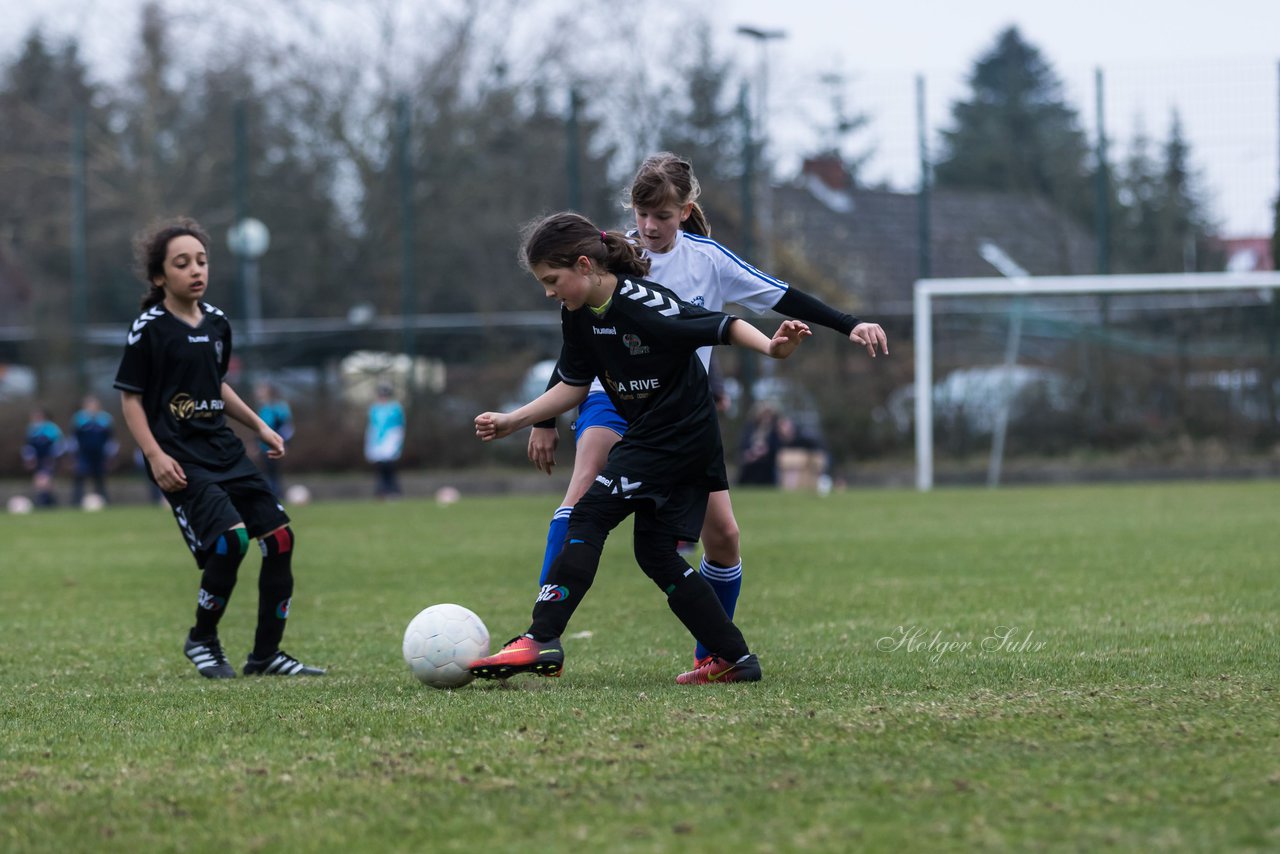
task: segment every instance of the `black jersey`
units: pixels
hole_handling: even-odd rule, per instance
[[[129,329],[125,351],[113,386],[120,390],[140,394],[151,432],[163,451],[181,463],[192,463],[212,469],[224,469],[245,455],[245,447],[226,422],[221,388],[230,360],[232,348],[231,326],[221,310],[202,302],[203,318],[194,328],[157,305],[142,313]]]
[[[645,279],[619,277],[619,284],[605,311],[599,314],[587,307],[574,311],[562,310],[563,349],[558,364],[559,379],[571,386],[585,386],[598,376],[617,411],[628,423],[624,441],[673,457],[700,456],[720,447],[720,433],[706,370],[697,355],[698,347],[728,343],[728,330],[735,317],[682,302],[669,289]]]

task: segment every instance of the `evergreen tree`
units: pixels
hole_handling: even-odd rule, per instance
[[[934,170],[938,187],[981,189],[1036,195],[1045,198],[1085,223],[1091,221],[1094,213],[1094,194],[1089,144],[1079,126],[1076,110],[1064,100],[1061,82],[1037,49],[1024,41],[1016,28],[1011,27],[1000,34],[994,48],[978,60],[969,78],[971,97],[952,106],[953,127],[942,132],[945,154]]]
[[[71,363],[70,285],[72,273],[71,214],[72,126],[75,111],[86,111],[86,125],[93,127],[103,122],[93,103],[97,88],[91,81],[75,40],[52,46],[38,29],[28,35],[17,58],[0,83],[0,181],[7,254],[32,285],[31,317],[13,319],[32,323],[36,334],[21,359],[34,367],[53,390],[69,391],[73,375]]]
[[[1215,266],[1212,259],[1202,257],[1208,243],[1208,233],[1211,225],[1204,211],[1199,185],[1199,178],[1191,163],[1190,147],[1184,136],[1180,117],[1175,109],[1171,118],[1169,134],[1163,148],[1163,162],[1159,216],[1162,245],[1158,261],[1161,271],[1178,272],[1195,272]]]

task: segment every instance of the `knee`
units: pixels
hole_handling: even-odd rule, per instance
[[[211,550],[214,554],[234,558],[243,558],[248,550],[248,537],[246,529],[242,526],[227,530],[216,539]]]
[[[263,557],[291,554],[295,547],[296,537],[291,526],[286,525],[260,537],[259,542]]]
[[[707,518],[702,533],[704,551],[714,556],[732,557],[738,554],[740,542],[740,530],[735,518],[731,516],[727,518]]]
[[[644,536],[637,535],[634,539],[633,550],[637,563],[649,578],[661,589],[670,594],[672,586],[695,571],[677,553],[677,543],[675,538]]]

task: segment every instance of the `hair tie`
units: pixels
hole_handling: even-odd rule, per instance
[[[601,231],[600,234],[602,242],[602,243],[606,243],[607,241],[607,234],[605,231]]]

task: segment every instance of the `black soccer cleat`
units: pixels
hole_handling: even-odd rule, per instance
[[[302,663],[282,650],[278,650],[275,654],[264,659],[255,659],[250,653],[243,668],[244,675],[298,676],[317,676],[326,674],[326,669],[309,666]]]
[[[221,679],[234,678],[236,674],[234,669],[229,663],[219,641],[216,637],[200,641],[194,641],[189,635],[184,642],[184,653],[195,666],[199,674],[209,679]]]

